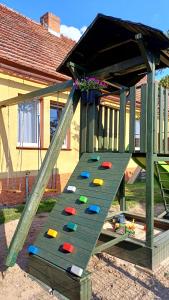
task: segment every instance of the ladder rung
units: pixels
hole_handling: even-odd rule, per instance
[[[169,174],[169,172],[167,171],[165,172],[159,172],[159,174]]]
[[[160,182],[167,182],[165,181],[169,182],[169,178],[168,180],[160,180]]]
[[[169,196],[167,196],[163,195],[163,198],[169,198]]]

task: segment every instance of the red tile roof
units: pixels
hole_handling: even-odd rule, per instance
[[[57,67],[65,57],[71,49],[74,46],[75,42],[63,36],[59,37],[55,36],[50,33],[40,24],[22,15],[17,12],[10,9],[5,6],[0,4],[0,58],[3,65],[6,64],[10,65],[14,67],[16,65],[20,68],[28,71],[34,73],[41,73],[45,76],[51,77],[53,81],[66,79],[67,77],[63,75],[56,72]],[[2,69],[2,64],[0,64],[0,68]]]

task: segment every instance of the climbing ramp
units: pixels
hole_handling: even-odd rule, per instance
[[[31,269],[34,268],[35,257],[41,261],[48,263],[53,267],[60,268],[66,271],[74,271],[76,275],[81,276],[86,268],[95,246],[112,202],[115,197],[126,168],[132,154],[124,153],[120,154],[116,153],[84,153],[81,158],[70,179],[65,189],[58,199],[56,204],[49,216],[47,221],[34,244],[29,247],[28,250],[32,258]],[[37,259],[36,261],[36,271],[37,269]],[[41,279],[39,272],[38,278]]]

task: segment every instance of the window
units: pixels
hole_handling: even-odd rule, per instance
[[[53,136],[58,125],[58,123],[60,119],[63,108],[63,105],[56,103],[58,102],[51,101],[50,110],[50,141],[52,140]],[[67,134],[63,144],[62,149],[69,149],[70,147],[70,129]]]
[[[37,101],[33,101],[22,103],[21,102],[18,106],[18,146],[37,147],[41,145],[39,145],[40,141],[40,100],[35,100]]]
[[[136,150],[140,150],[140,120],[136,120],[135,123],[135,148]]]

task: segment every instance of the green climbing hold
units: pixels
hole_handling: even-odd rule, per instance
[[[71,231],[76,231],[77,229],[77,224],[76,224],[72,222],[68,222],[67,225],[67,229],[69,229]]]
[[[97,154],[92,154],[90,158],[92,161],[99,161],[100,160],[100,156]]]
[[[88,199],[86,196],[80,196],[79,199],[80,202],[83,203],[87,203]]]

